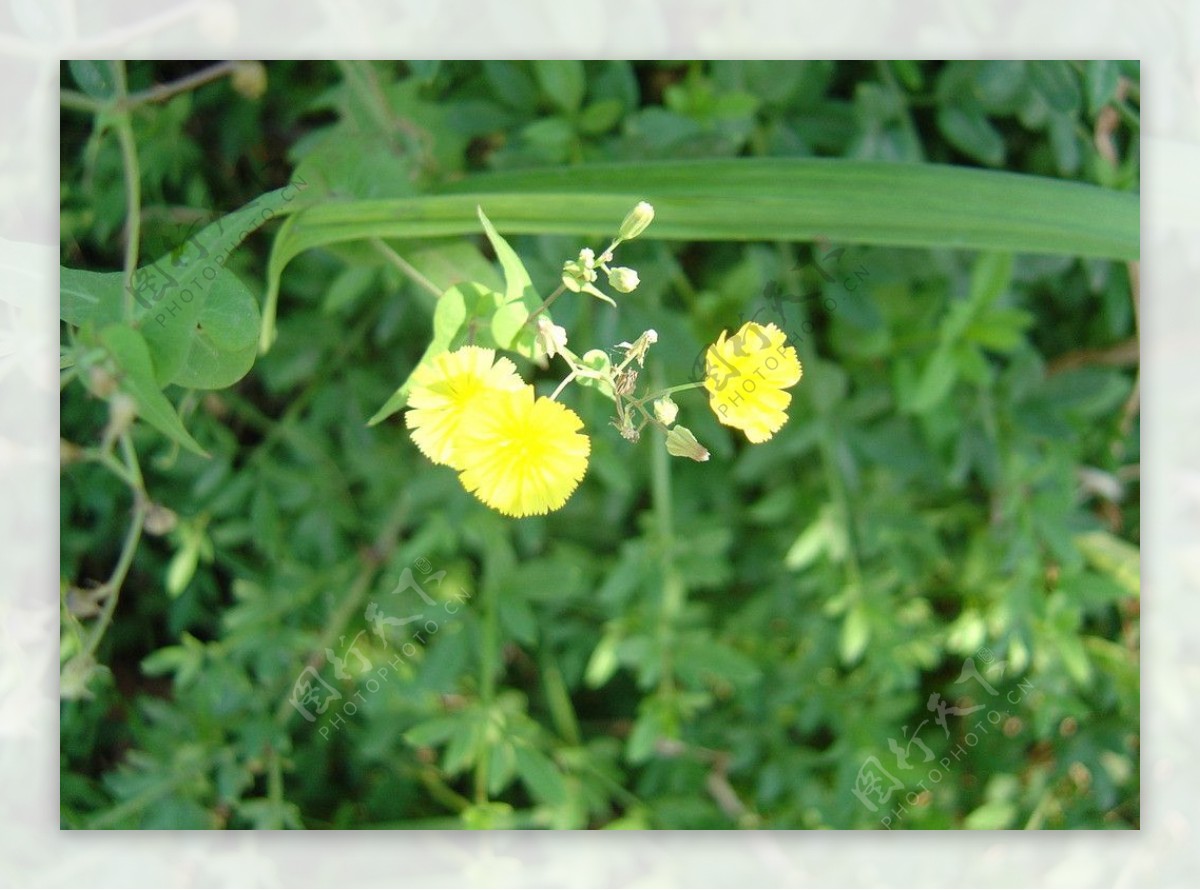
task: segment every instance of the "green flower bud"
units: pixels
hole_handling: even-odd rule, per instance
[[[654,401],[653,406],[654,413],[657,419],[667,427],[674,423],[678,413],[678,405],[668,396],[664,396]]]
[[[620,292],[625,293],[629,293],[636,289],[640,282],[638,274],[635,270],[624,267],[615,267],[609,271],[608,280],[611,287]]]
[[[597,277],[594,252],[589,248],[584,248],[577,259],[564,262],[562,279],[564,286],[569,290],[576,293],[587,290],[591,292],[587,286],[593,283]]]
[[[642,201],[627,216],[619,229],[618,238],[623,241],[632,240],[645,231],[653,219],[654,215],[654,209],[649,203]]]
[[[690,430],[683,426],[675,426],[667,434],[666,445],[668,452],[674,456],[686,457],[698,462],[703,462],[708,460],[710,456],[708,450],[701,445]]]

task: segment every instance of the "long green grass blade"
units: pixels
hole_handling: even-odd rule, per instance
[[[1139,257],[1139,197],[1135,194],[1041,177],[950,166],[815,159],[734,159],[638,164],[598,165],[470,176],[429,196],[389,200],[333,202],[304,209],[281,231],[272,250],[262,344],[269,345],[279,277],[287,263],[299,252],[326,244],[368,238],[412,238],[479,234],[476,206],[482,206],[499,231],[511,234],[560,234],[607,237],[639,199],[653,203],[657,215],[648,237],[677,240],[810,240],[820,237],[839,242],[1063,254],[1129,260]]]

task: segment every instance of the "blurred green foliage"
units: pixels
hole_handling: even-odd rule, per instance
[[[682,419],[713,452],[706,465],[668,458],[658,437],[622,441],[594,389],[569,393],[594,438],[588,477],[561,513],[517,522],[490,512],[417,452],[398,418],[367,426],[429,344],[435,299],[414,278],[502,285],[483,236],[388,243],[410,264],[407,272],[362,238],[299,253],[284,274],[273,345],[255,356],[269,252],[283,216],[305,202],[408,198],[476,173],[611,161],[810,156],[991,167],[1137,192],[1139,65],[1127,62],[539,62],[234,64],[169,97],[152,91],[199,71],[191,62],[65,63],[62,150],[63,363],[61,820],[64,828],[437,827],[692,828],[1127,828],[1139,826],[1137,267],[1115,260],[833,243],[668,243],[648,234],[622,249],[643,283],[616,311],[593,300],[559,299],[553,312],[575,343],[605,347],[657,330],[647,372],[666,384],[689,380],[703,345],[750,317],[788,329],[805,365],[786,427],[768,443],[752,447],[717,423],[699,392],[678,395]],[[129,162],[137,167],[141,257],[205,289],[180,337],[153,332],[157,298],[121,321]],[[542,295],[586,241],[559,234],[510,237]],[[153,298],[160,286],[143,270],[130,283]]]

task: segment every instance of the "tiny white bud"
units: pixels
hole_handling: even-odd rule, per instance
[[[640,282],[638,274],[635,270],[624,267],[615,267],[609,271],[608,279],[610,286],[622,293],[629,293],[636,289]]]
[[[552,358],[561,351],[567,344],[567,336],[565,328],[554,324],[543,315],[537,319],[537,343],[545,352],[548,357]]]
[[[669,426],[674,423],[678,413],[678,406],[668,395],[660,398],[654,401],[653,406],[654,413],[657,419],[665,425]]]
[[[648,203],[643,201],[638,203],[635,207],[627,216],[619,229],[618,238],[623,241],[632,240],[645,231],[653,219],[654,215],[654,208]]]

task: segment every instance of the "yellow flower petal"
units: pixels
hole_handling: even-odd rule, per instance
[[[750,442],[759,443],[770,439],[786,422],[791,395],[783,391],[801,380],[802,368],[794,348],[786,345],[786,335],[774,324],[762,325],[749,321],[734,336],[727,339],[724,330],[706,354],[706,376],[704,384],[710,395],[710,406],[722,424],[742,430]]]
[[[461,469],[460,479],[465,488],[485,504],[506,515],[520,517],[549,513],[562,507],[573,493],[586,472],[590,450],[590,439],[579,432],[583,425],[578,415],[564,406],[545,397],[535,398],[533,387],[527,386],[518,391],[498,391],[474,403],[464,423],[457,452]]]
[[[433,462],[460,468],[455,460],[455,448],[464,415],[480,396],[496,391],[517,391],[525,386],[512,362],[506,358],[495,359],[494,350],[468,346],[452,352],[442,353],[418,369],[414,376],[414,384],[409,396],[406,423],[418,448]]]

